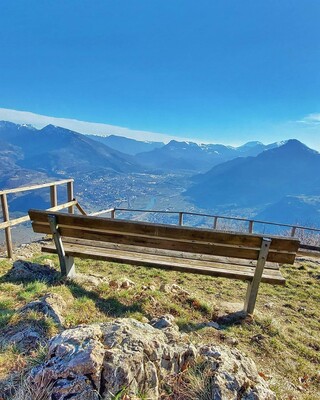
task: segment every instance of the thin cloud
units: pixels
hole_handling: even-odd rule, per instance
[[[182,140],[200,142],[197,140],[178,137],[165,134],[146,131],[134,130],[127,128],[101,123],[86,122],[74,119],[61,118],[46,116],[29,112],[10,109],[0,108],[0,120],[10,121],[19,124],[29,124],[38,129],[50,124],[66,128],[80,133],[97,135],[101,136],[116,135],[143,141],[159,141],[167,143],[171,140],[184,141]]]
[[[319,125],[320,123],[320,113],[311,113],[306,116],[301,120],[297,121],[297,122],[310,125]]]

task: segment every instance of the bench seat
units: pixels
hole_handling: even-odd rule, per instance
[[[232,278],[247,281],[252,280],[255,272],[255,264],[251,261],[240,260],[206,255],[206,256],[193,253],[172,251],[160,249],[147,249],[140,247],[109,243],[104,243],[103,247],[97,246],[96,242],[85,240],[70,240],[64,239],[64,249],[66,254],[73,257],[86,258],[150,267],[155,267],[189,273],[194,273],[212,276]],[[261,282],[281,285],[285,285],[285,279],[281,274],[278,264],[274,263],[266,263],[261,280]],[[50,253],[58,253],[54,244],[53,244],[43,246],[42,251]]]

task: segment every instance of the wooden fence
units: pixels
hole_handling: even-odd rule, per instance
[[[74,179],[66,179],[37,185],[27,186],[4,190],[0,191],[1,205],[2,209],[3,221],[0,225],[0,230],[5,229],[5,238],[8,258],[12,258],[13,254],[13,247],[12,242],[11,227],[26,222],[30,219],[28,215],[13,219],[10,219],[10,216],[7,196],[13,194],[21,192],[32,191],[45,188],[50,188],[50,199],[51,207],[47,210],[53,211],[57,211],[68,208],[69,213],[74,213],[74,206],[77,206],[81,213],[85,213],[80,210],[78,202],[74,199],[73,186]],[[63,204],[58,205],[57,186],[66,184],[67,188],[67,202]]]

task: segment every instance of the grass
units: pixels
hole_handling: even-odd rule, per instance
[[[204,327],[204,323],[215,319],[224,312],[224,302],[235,303],[243,303],[245,295],[246,285],[239,281],[173,272],[163,270],[88,260],[76,260],[77,272],[84,273],[95,273],[111,280],[120,281],[125,278],[132,280],[136,285],[126,289],[110,287],[108,283],[104,282],[97,286],[89,282],[83,283],[60,281],[49,284],[41,281],[23,282],[12,282],[5,276],[12,266],[12,263],[6,260],[0,261],[0,331],[8,324],[18,324],[19,320],[16,311],[25,304],[42,296],[47,293],[56,293],[61,295],[67,304],[64,314],[66,328],[73,327],[79,324],[108,321],[118,317],[132,317],[142,321],[169,313],[173,315],[181,331],[187,332],[192,342],[211,343],[223,343],[228,346],[235,345],[254,360],[261,376],[267,380],[279,399],[290,400],[296,399],[315,400],[319,398],[320,384],[320,335],[320,264],[306,259],[302,259],[293,266],[284,266],[280,269],[288,281],[285,287],[262,284],[259,293],[255,317],[231,324],[225,323],[220,330]],[[41,348],[30,355],[26,355],[18,349],[11,346],[0,349],[0,379],[4,380],[13,373],[21,373],[42,359],[44,352]],[[165,292],[159,288],[165,284],[177,284],[190,293]],[[187,376],[186,382],[196,380],[204,374],[209,379],[207,372],[199,367],[192,376]],[[57,331],[53,323],[42,321],[46,335],[52,335]],[[58,263],[56,256],[35,255],[33,261],[42,262],[50,257],[57,267]],[[198,381],[195,386],[200,394],[193,398],[205,399],[206,395]],[[37,315],[30,315],[30,323],[36,323]]]

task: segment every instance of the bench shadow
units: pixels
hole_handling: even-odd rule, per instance
[[[0,283],[13,283],[26,285],[30,283],[38,282],[42,282],[46,283],[48,287],[52,287],[62,285],[66,285],[71,292],[74,298],[78,298],[85,297],[91,299],[95,304],[99,311],[100,311],[108,316],[117,318],[122,317],[127,317],[128,314],[138,312],[149,318],[150,316],[145,313],[142,307],[141,302],[137,301],[129,305],[124,304],[111,294],[110,296],[103,298],[93,289],[88,289],[84,287],[85,283],[81,284],[74,280],[68,279],[62,276],[61,273],[46,265],[34,263],[27,261],[23,261],[23,266],[18,259],[18,263],[14,261],[12,268],[0,277]],[[2,306],[0,313],[9,313],[11,309],[5,309]]]
[[[216,330],[222,331],[227,329],[232,326],[236,325],[240,325],[247,322],[251,317],[247,315],[245,311],[241,310],[218,316],[209,322],[197,323],[188,322],[190,323],[179,323],[178,325],[180,331],[185,333],[198,331],[207,328],[218,329]]]
[[[15,261],[11,270],[7,271],[0,279],[0,283],[6,282],[27,284],[32,282],[41,281],[45,283],[49,286],[67,285],[75,299],[85,297],[93,301],[98,310],[107,316],[116,318],[125,317],[132,313],[139,313],[150,320],[152,316],[145,312],[142,306],[142,302],[138,300],[130,304],[124,304],[115,296],[108,292],[107,297],[102,297],[93,289],[84,287],[85,282],[80,283],[75,280],[67,279],[61,276],[60,272],[52,268],[47,265],[32,263],[28,261],[17,261],[23,264],[23,269],[15,271]],[[220,309],[220,314],[214,315],[211,321],[202,323],[184,322],[178,324],[179,328],[182,332],[191,332],[200,330],[210,326],[214,329],[224,330],[233,325],[239,325],[247,321],[250,317],[242,310],[230,310],[227,313],[225,308]],[[11,312],[10,308],[6,309],[0,309],[1,314]],[[225,313],[221,315],[221,310]],[[219,326],[214,326],[215,322]]]
[[[103,313],[111,317],[119,318],[122,317],[127,317],[129,313],[133,313],[138,312],[148,317],[145,313],[140,302],[135,302],[129,305],[124,304],[115,297],[111,295],[105,298],[103,298],[97,293],[93,290],[89,290],[85,288],[80,284],[73,280],[67,280],[66,284],[75,298],[87,297],[93,301],[98,309]]]

